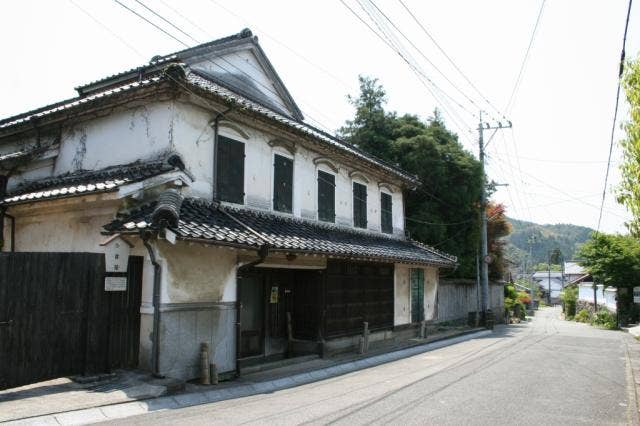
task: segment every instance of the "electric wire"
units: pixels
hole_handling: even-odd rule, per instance
[[[434,44],[445,57],[458,72],[476,92],[489,106],[495,110],[497,114],[502,116],[503,119],[507,120],[504,114],[497,109],[482,93],[476,86],[459,67],[440,45],[421,22],[417,18],[414,13],[410,10],[403,0],[398,0],[399,2],[411,17],[427,36]]]
[[[607,186],[610,169],[612,153],[614,144],[615,129],[616,125],[619,103],[621,84],[624,69],[625,51],[627,35],[632,4],[632,0],[629,0],[624,31],[621,55],[620,60],[615,105],[611,133],[609,148],[608,158],[605,176],[599,215],[597,224],[596,233],[600,231],[603,210],[606,197]]]
[[[192,47],[183,41],[172,35],[168,32],[139,13],[128,7],[118,0],[114,0],[115,2],[123,7],[127,10],[153,26],[180,43],[187,48]],[[277,97],[280,95],[269,87],[254,78],[245,71],[230,62],[223,56],[218,56],[217,58],[234,68],[244,75],[254,83],[262,87],[267,91]],[[209,58],[205,58],[206,61],[226,72],[230,77],[235,79],[241,83],[245,83],[241,79],[222,65],[213,61]],[[331,134],[331,129],[327,126],[326,126],[309,114],[305,112],[304,115],[326,130]],[[162,16],[157,13],[152,12],[157,16]],[[168,20],[164,18],[161,19],[168,22]],[[138,0],[134,0],[139,3],[141,2]],[[145,8],[150,9],[147,5]]]
[[[508,113],[513,105],[515,96],[518,89],[519,88],[532,46],[534,42],[541,19],[546,1],[547,0],[542,0],[540,7],[530,39],[522,62],[507,105],[505,108],[505,113],[509,114]]]

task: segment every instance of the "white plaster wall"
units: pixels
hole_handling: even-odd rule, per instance
[[[235,301],[237,256],[237,251],[228,248],[191,243],[179,242],[174,245],[161,240],[157,244],[159,258],[163,267],[162,276],[161,303],[185,303],[224,302]]]
[[[314,164],[314,160],[322,156],[298,143],[293,157],[287,150],[279,146],[270,146],[269,142],[279,137],[238,123],[229,126],[222,120],[218,134],[234,139],[245,144],[245,178],[244,183],[245,205],[252,208],[273,211],[273,160],[275,153],[294,158],[293,216],[317,220],[317,171],[321,170],[334,174],[336,183],[335,194],[335,202],[336,224],[353,227],[353,193],[352,186],[354,181],[365,184],[367,188],[368,229],[380,233],[380,198],[381,190],[373,176],[366,175],[368,183],[358,178],[353,179],[349,175],[353,168],[334,161],[331,162],[339,169],[337,173],[324,164]],[[210,113],[189,104],[175,102],[175,118],[173,126],[174,142],[173,147],[183,158],[187,166],[196,179],[186,191],[188,195],[206,198],[211,198],[211,184],[213,149],[213,130],[209,124],[214,117]],[[404,226],[402,191],[394,186],[392,202],[394,234],[403,235]]]
[[[394,293],[395,297],[394,310],[394,325],[410,324],[411,315],[410,317],[410,271],[408,266],[403,264],[395,264],[394,281]]]
[[[425,283],[424,284],[424,304],[425,320],[435,320],[437,317],[437,302],[438,280],[439,277],[437,268],[433,267],[424,268]]]
[[[99,118],[64,129],[60,146],[59,154],[56,160],[54,173],[58,174],[83,169],[91,170],[104,168],[109,166],[128,163],[140,159],[150,158],[170,149],[172,141],[172,127],[173,107],[171,102],[157,102],[121,111],[115,112],[108,116]]]
[[[16,251],[51,252],[86,252],[101,253],[104,249],[98,245],[106,238],[100,234],[103,225],[112,221],[119,205],[119,201],[106,199],[109,194],[74,198],[49,202],[42,202],[12,207],[8,212],[15,217],[15,237]],[[7,242],[4,249],[9,249],[10,221],[5,220],[5,235]]]

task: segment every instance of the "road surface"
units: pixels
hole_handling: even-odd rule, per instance
[[[363,424],[491,424],[569,425],[576,424],[633,424],[637,421],[635,396],[630,377],[625,342],[628,337],[623,332],[599,330],[586,325],[560,320],[557,307],[539,310],[532,323],[502,327],[489,337],[477,339],[331,379],[272,393],[120,419],[113,423],[166,425],[173,424],[324,424],[358,425]]]

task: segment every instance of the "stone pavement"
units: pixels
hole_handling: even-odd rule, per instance
[[[29,395],[28,391],[3,400],[0,392],[0,421],[8,421],[12,424],[52,424],[61,425],[84,424],[117,419],[163,410],[174,409],[260,394],[269,393],[341,375],[382,364],[491,334],[488,330],[474,330],[457,336],[446,338],[424,344],[419,344],[400,350],[350,360],[344,359],[322,360],[324,364],[312,363],[314,370],[290,373],[295,370],[286,369],[262,372],[245,376],[239,380],[222,383],[216,386],[206,386],[189,385],[186,392],[140,400],[126,400],[127,395],[120,389],[96,399],[92,391],[79,389],[68,383],[68,379],[61,379],[64,386],[50,393],[43,389],[40,394]],[[156,389],[160,396],[166,389]],[[15,392],[22,388],[2,392]],[[51,413],[43,416],[43,412]]]

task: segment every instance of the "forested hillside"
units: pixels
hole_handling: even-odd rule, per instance
[[[568,224],[542,225],[510,218],[509,221],[512,225],[512,232],[509,236],[505,238],[507,242],[506,248],[507,258],[518,265],[521,265],[523,256],[529,252],[529,240],[534,239],[531,248],[533,260],[533,264],[547,262],[548,253],[552,250],[556,248],[560,249],[565,259],[568,260],[573,259],[578,246],[588,240],[593,230],[586,227]]]

